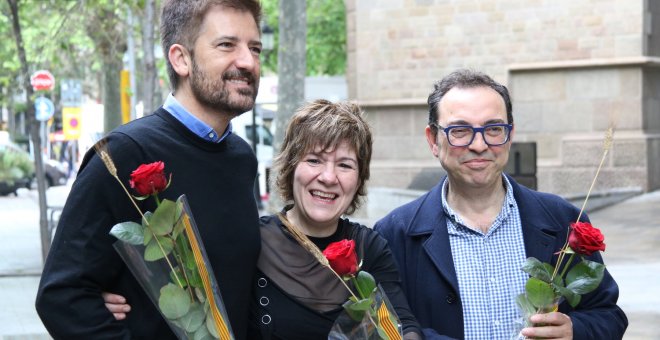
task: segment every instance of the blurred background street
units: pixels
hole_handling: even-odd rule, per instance
[[[660,339],[660,246],[660,191],[635,197],[591,213],[590,217],[595,226],[601,229],[606,238],[607,249],[604,255],[608,268],[619,284],[621,293],[619,303],[629,317],[630,324],[624,340],[639,340]],[[17,196],[0,196],[0,259],[0,300],[4,306],[0,310],[0,339],[50,339],[33,308],[42,265],[38,215],[37,190],[18,189]],[[48,205],[53,206],[63,205],[68,194],[69,185],[48,188]]]

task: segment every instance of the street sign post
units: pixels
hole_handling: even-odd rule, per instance
[[[35,101],[35,115],[37,120],[42,121],[47,121],[53,116],[54,112],[54,106],[53,102],[49,99],[45,97],[38,97]]]
[[[30,80],[34,90],[37,91],[43,90],[44,91],[49,91],[53,89],[55,84],[55,79],[53,75],[49,71],[45,70],[39,70],[32,74]]]
[[[61,99],[61,105],[64,107],[80,107],[82,104],[82,82],[77,79],[65,79],[60,81]]]
[[[66,140],[76,140],[80,137],[81,131],[81,107],[64,107],[62,111],[63,131],[65,141]]]

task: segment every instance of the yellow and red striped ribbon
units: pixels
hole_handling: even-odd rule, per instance
[[[205,263],[204,263],[198,241],[192,229],[188,214],[183,213],[183,220],[185,227],[186,234],[188,237],[193,252],[194,258],[202,280],[206,296],[209,302],[213,320],[221,340],[231,340],[232,338],[226,323],[218,309],[209,279],[209,274]]]
[[[380,327],[385,331],[390,340],[401,340],[402,338],[398,330],[397,326],[393,324],[389,311],[386,305],[383,301],[377,311],[378,318]]]

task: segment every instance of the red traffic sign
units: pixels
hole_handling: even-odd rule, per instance
[[[31,84],[35,91],[44,90],[51,90],[54,88],[55,82],[54,76],[50,72],[46,70],[39,70],[34,73],[31,77]]]

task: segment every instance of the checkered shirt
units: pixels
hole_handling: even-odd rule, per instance
[[[446,200],[447,180],[443,183],[442,198],[443,209],[447,217],[447,225],[454,264],[457,275],[460,296],[463,307],[464,339],[475,340],[510,339],[514,330],[514,324],[519,315],[515,302],[515,297],[524,291],[524,286],[528,277],[521,269],[526,257],[519,210],[514,198],[511,185],[506,177],[502,176],[506,191],[505,199],[501,210],[486,234],[466,226],[465,222],[450,208]]]

